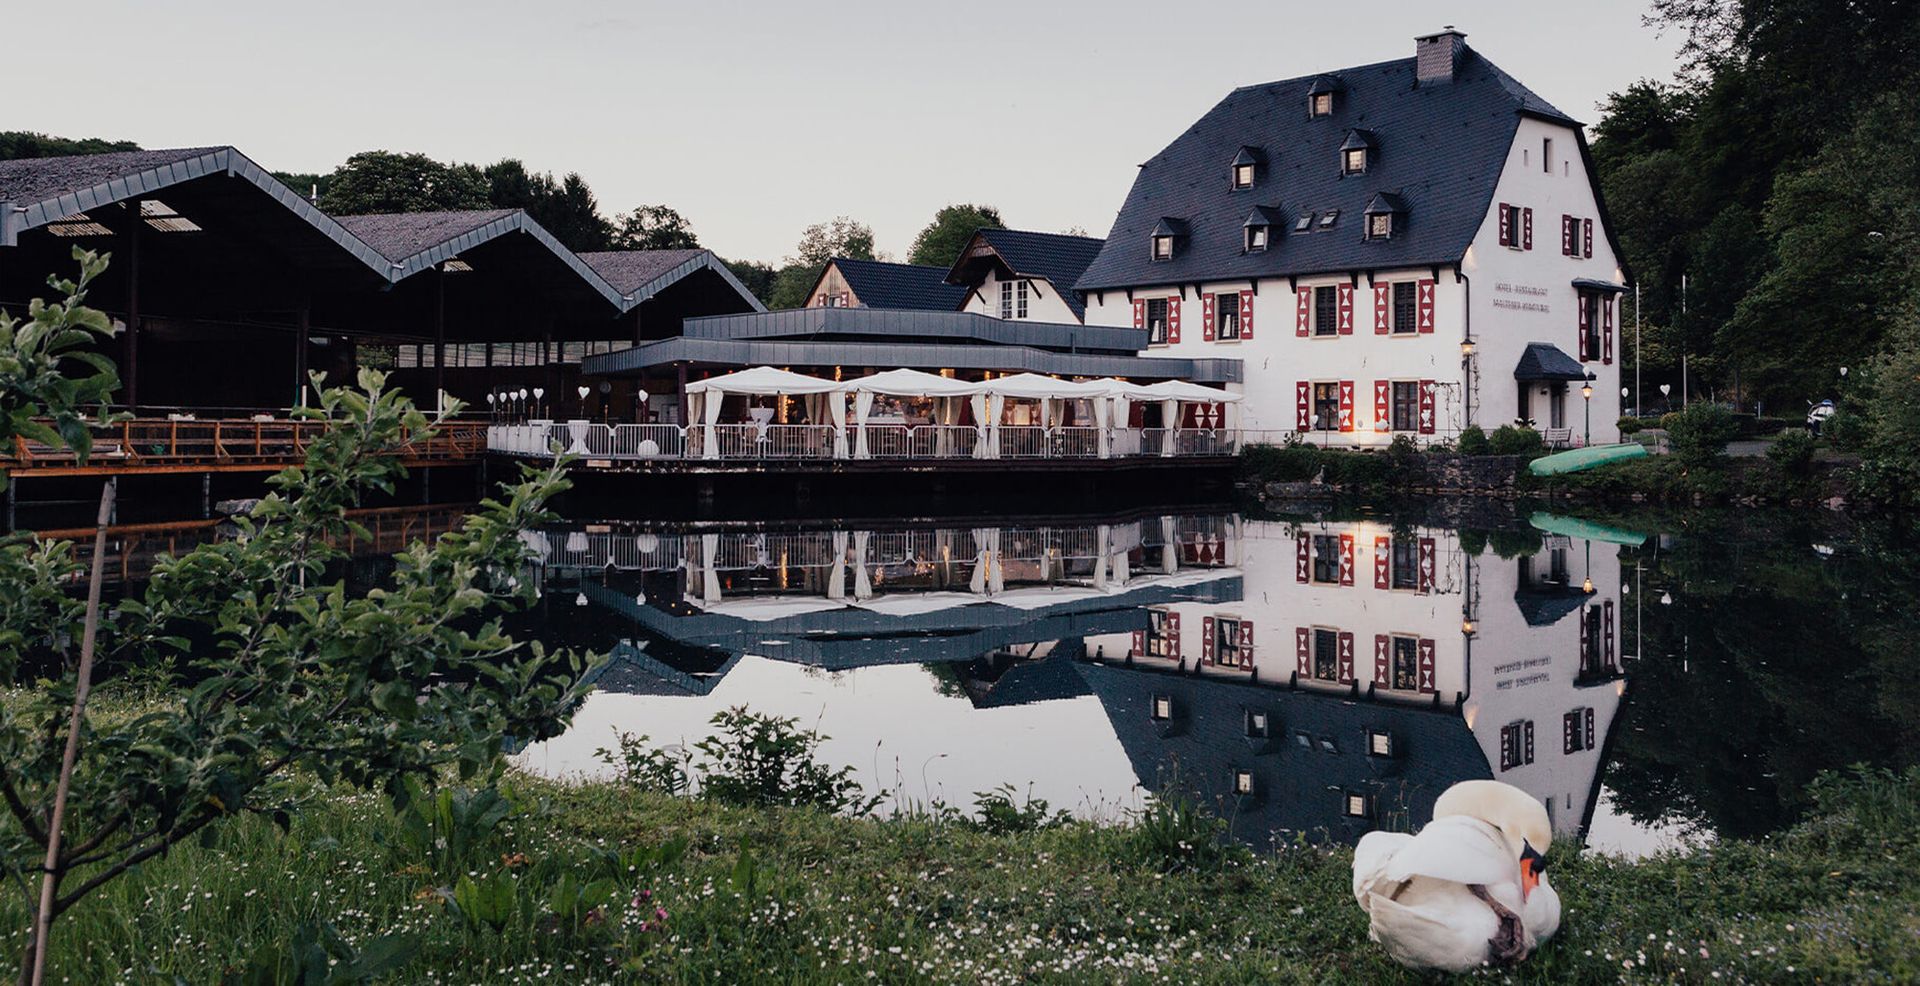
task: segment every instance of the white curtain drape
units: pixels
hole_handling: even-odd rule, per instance
[[[976,440],[973,457],[986,459],[988,450],[988,437],[987,410],[988,398],[986,394],[974,394],[969,399],[976,429]]]
[[[843,393],[831,393],[826,396],[831,423],[835,430],[834,437],[834,459],[848,459],[848,443],[846,431],[846,401]]]
[[[844,531],[834,531],[831,536],[833,562],[827,586],[827,598],[831,600],[844,599],[846,591],[847,561],[848,553],[848,534]]]
[[[987,458],[1000,458],[1000,437],[1001,419],[1004,408],[1005,397],[1000,394],[989,394],[986,401],[987,429],[986,441],[987,445]]]
[[[975,553],[969,585],[969,591],[975,594],[983,594],[987,587],[990,558],[988,547],[988,529],[977,528],[972,530],[972,538],[975,549]]]
[[[1130,428],[1131,400],[1123,395],[1116,395],[1112,400],[1112,427],[1118,441],[1113,454],[1120,455],[1138,453],[1138,433]]]
[[[853,570],[853,592],[856,600],[863,600],[872,597],[873,591],[867,569],[867,560],[870,531],[854,531],[853,540],[854,557]]]
[[[1179,420],[1178,412],[1179,406],[1178,401],[1173,399],[1167,399],[1160,402],[1164,432],[1162,443],[1161,455],[1170,456],[1174,454],[1175,448],[1175,435]]]
[[[709,393],[704,395],[703,419],[705,427],[703,447],[703,458],[718,458],[720,454],[717,426],[725,396],[719,393]]]
[[[825,414],[827,395],[823,393],[803,395],[801,399],[803,409],[809,425],[816,426],[822,424]]]
[[[855,393],[855,424],[857,435],[855,458],[862,459],[871,458],[867,422],[874,398],[873,392],[862,390]]]
[[[709,606],[716,604],[721,600],[722,591],[717,566],[719,550],[719,534],[706,534],[701,537],[702,561],[702,599]]]
[[[1175,574],[1178,568],[1177,522],[1173,516],[1164,516],[1160,518],[1161,536],[1163,545],[1162,570],[1165,574]]]
[[[707,395],[702,392],[695,392],[686,394],[688,415],[687,419],[683,424],[687,427],[689,441],[693,440],[692,435],[704,420],[704,410],[707,400]],[[711,442],[702,443],[703,457],[705,446]]]
[[[1039,404],[1041,412],[1041,425],[1044,433],[1050,433],[1062,424],[1061,403],[1059,398],[1048,397],[1040,400]]]
[[[1104,398],[1099,398],[1092,401],[1095,421],[1097,446],[1097,454],[1099,458],[1107,458],[1111,455],[1110,432],[1110,402]]]
[[[1108,581],[1108,563],[1111,550],[1111,527],[1105,524],[1096,526],[1096,557],[1092,580],[1095,589],[1105,589]]]

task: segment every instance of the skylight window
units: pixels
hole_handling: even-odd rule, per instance
[[[1320,215],[1318,222],[1318,228],[1322,230],[1332,229],[1336,224],[1339,214],[1339,210],[1330,210]]]
[[[1300,215],[1296,221],[1293,228],[1295,233],[1303,233],[1308,232],[1312,229],[1315,217],[1313,212],[1308,212]]]
[[[47,224],[46,229],[51,235],[65,237],[104,236],[112,236],[112,230],[82,212],[68,217],[64,220]]]
[[[159,232],[200,232],[203,228],[181,215],[162,201],[155,199],[147,199],[140,202],[140,212],[147,226]]]

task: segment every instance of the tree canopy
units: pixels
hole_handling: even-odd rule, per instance
[[[332,173],[330,184],[320,202],[321,209],[333,215],[480,209],[491,206],[488,179],[478,167],[468,164],[446,164],[419,153],[399,153],[383,151],[362,151],[351,156]]]
[[[98,138],[64,138],[31,131],[0,131],[0,160],[6,160],[142,150],[139,145],[130,141],[117,141]]]
[[[614,237],[616,248],[636,250],[693,249],[700,246],[688,220],[676,210],[663,204],[640,206],[620,218]]]
[[[831,259],[842,257],[852,259],[883,259],[876,254],[872,227],[846,216],[840,216],[828,221],[812,224],[804,230],[794,253],[774,276],[769,295],[763,299],[770,309],[804,307],[808,293]]]
[[[1000,214],[995,207],[971,204],[947,205],[938,211],[931,222],[916,237],[908,255],[908,262],[913,264],[946,267],[951,266],[960,251],[976,231],[983,228],[997,228],[1005,226]]]

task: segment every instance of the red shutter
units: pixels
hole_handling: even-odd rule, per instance
[[[1296,627],[1296,670],[1302,678],[1311,677],[1311,644],[1312,634],[1310,628]]]
[[[1583,671],[1593,666],[1590,643],[1589,616],[1587,607],[1582,606],[1579,611],[1580,615],[1579,628],[1579,668]]]
[[[1432,380],[1420,380],[1419,385],[1419,416],[1418,429],[1420,433],[1430,435],[1436,433],[1436,382]]]
[[[1419,572],[1419,584],[1421,592],[1433,592],[1436,582],[1436,568],[1437,562],[1434,538],[1424,537],[1418,540]]]
[[[1580,727],[1581,711],[1577,709],[1566,713],[1563,717],[1563,754],[1571,754],[1576,750]]]
[[[1177,659],[1182,656],[1181,635],[1181,620],[1179,612],[1166,611],[1165,620],[1166,631],[1169,638],[1170,652],[1169,656]]]
[[[1310,316],[1312,304],[1312,292],[1310,288],[1299,288],[1296,292],[1296,336],[1305,337],[1310,334]]]
[[[1532,250],[1532,208],[1524,208],[1522,212],[1522,237],[1521,241],[1523,250]]]
[[[1169,344],[1176,344],[1180,342],[1181,336],[1181,299],[1178,295],[1167,298],[1168,311],[1167,334],[1167,340]]]
[[[841,307],[851,307],[851,292],[842,292],[840,296]]]
[[[1254,297],[1253,291],[1248,290],[1239,292],[1240,339],[1245,340],[1253,338],[1254,321],[1253,319]]]
[[[1146,655],[1146,631],[1142,630],[1137,630],[1132,632],[1132,638],[1131,655],[1137,657]]]
[[[1526,720],[1523,724],[1523,735],[1524,753],[1522,763],[1529,764],[1534,761],[1534,724],[1532,720]]]
[[[1592,750],[1595,745],[1595,715],[1592,707],[1585,708],[1582,715],[1584,731],[1585,749]]]
[[[1252,668],[1254,664],[1254,625],[1251,620],[1243,619],[1240,623],[1239,641],[1240,645],[1240,667],[1245,668]]]
[[[1311,565],[1311,539],[1304,534],[1296,538],[1296,576],[1297,582],[1304,584],[1310,581]]]
[[[1611,365],[1613,358],[1613,333],[1615,298],[1609,297],[1603,299],[1601,304],[1603,318],[1602,335],[1602,358],[1603,364]]]
[[[1144,299],[1136,299],[1132,300],[1133,322],[1134,329],[1146,329],[1145,312],[1146,304]]]
[[[1436,281],[1432,279],[1423,279],[1418,282],[1418,332],[1424,334],[1432,334],[1435,329],[1435,301]]]
[[[1343,631],[1338,634],[1338,653],[1337,676],[1338,681],[1342,683],[1351,683],[1354,679],[1354,633]]]
[[[1437,692],[1435,672],[1435,640],[1427,638],[1421,638],[1418,643],[1418,688],[1421,693],[1430,694]]]
[[[1390,429],[1389,401],[1390,381],[1375,380],[1374,385],[1374,431],[1385,431]]]
[[[1569,215],[1563,214],[1562,219],[1562,236],[1561,251],[1563,256],[1572,256],[1574,252],[1574,228],[1575,218]]]
[[[1507,203],[1499,203],[1498,208],[1498,246],[1512,246],[1513,232],[1511,228],[1511,214]]]
[[[1354,396],[1355,384],[1353,380],[1339,381],[1340,413],[1339,430],[1343,432],[1354,432]]]
[[[1216,337],[1216,295],[1209,293],[1202,295],[1203,307],[1203,341],[1214,341]]]
[[[1387,536],[1376,536],[1374,542],[1373,564],[1374,570],[1374,585],[1376,589],[1389,589],[1390,583],[1391,539]]]
[[[1593,222],[1590,218],[1583,221],[1583,257],[1590,259],[1593,255]]]
[[[1606,600],[1603,605],[1603,660],[1610,669],[1616,665],[1614,642],[1614,604],[1612,600]]]
[[[1339,536],[1340,557],[1339,562],[1339,581],[1342,586],[1350,586],[1354,585],[1355,553],[1355,540],[1353,535],[1345,534]]]
[[[1596,354],[1590,354],[1588,345],[1589,313],[1585,300],[1584,292],[1576,291],[1577,328],[1579,337],[1578,349],[1580,362],[1587,362],[1594,358]]]
[[[1303,381],[1296,384],[1296,396],[1297,430],[1304,432],[1309,430],[1312,426],[1311,395],[1311,383]]]
[[[1390,298],[1391,284],[1375,283],[1372,288],[1374,308],[1374,330],[1376,334],[1383,335],[1390,333]]]
[[[1351,335],[1353,330],[1353,287],[1350,283],[1337,286],[1338,312],[1338,335]]]
[[[1216,626],[1214,616],[1203,617],[1202,660],[1208,663],[1213,663],[1215,659],[1215,638]]]
[[[1391,646],[1391,641],[1388,635],[1376,634],[1374,638],[1374,662],[1373,681],[1381,687],[1390,687],[1389,657]]]

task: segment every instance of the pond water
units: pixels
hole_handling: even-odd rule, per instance
[[[820,759],[848,767],[885,812],[942,803],[969,810],[977,793],[1005,787],[1087,818],[1120,819],[1154,791],[1177,785],[1222,813],[1237,838],[1257,846],[1294,836],[1351,842],[1372,828],[1417,829],[1440,792],[1458,779],[1495,777],[1546,801],[1558,834],[1630,856],[1778,829],[1807,805],[1806,783],[1822,768],[1911,761],[1920,707],[1920,585],[1910,522],[1846,525],[1825,516],[1754,513],[1587,521],[1495,505],[1422,504],[1394,511],[1315,506],[1266,515],[1203,507],[1168,513],[891,525],[568,523],[527,535],[542,559],[543,599],[522,628],[551,642],[613,653],[569,731],[515,755],[523,768],[554,776],[604,776],[612,770],[595,755],[626,731],[672,747],[704,739],[713,714],[735,705],[794,718],[826,735]]]

